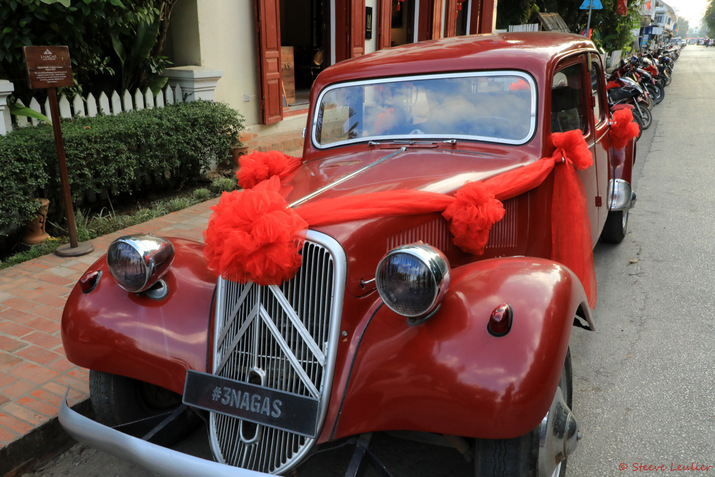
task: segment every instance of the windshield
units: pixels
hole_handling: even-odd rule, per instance
[[[369,140],[380,141],[399,139],[466,139],[511,144],[523,144],[532,137],[536,122],[536,91],[533,79],[527,74],[514,71],[403,77],[339,84],[328,87],[320,94],[312,126],[312,140],[316,147],[323,148]]]

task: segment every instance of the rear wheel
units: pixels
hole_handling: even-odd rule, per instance
[[[150,431],[167,416],[183,404],[180,395],[161,387],[126,377],[98,371],[90,370],[89,379],[90,399],[96,419],[103,424],[114,427],[136,422],[132,427],[136,432],[127,431],[140,436]],[[197,415],[186,409],[150,441],[166,445],[173,443],[188,435],[200,421]]]
[[[643,130],[647,129],[651,126],[652,122],[652,115],[649,109],[643,105],[638,104],[636,107],[636,114],[640,114],[641,124]]]
[[[510,439],[477,439],[475,443],[475,477],[563,477],[566,472],[566,460],[561,461],[553,470],[549,465],[550,473],[540,472],[540,461],[548,460],[549,438],[553,433],[545,432],[542,440],[542,429],[546,424],[541,424],[530,432],[521,437]],[[572,372],[570,352],[567,351],[566,358],[556,393],[562,393],[563,399],[570,409],[572,405]]]
[[[638,135],[636,139],[638,140],[640,139],[642,135],[643,129],[642,121],[637,113],[633,113],[633,120],[638,124],[639,130]]]

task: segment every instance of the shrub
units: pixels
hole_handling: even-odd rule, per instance
[[[193,191],[192,195],[195,200],[199,202],[202,202],[207,200],[211,197],[211,193],[208,189],[204,188],[200,188]]]
[[[39,208],[39,202],[33,199],[38,197],[37,191],[43,189],[49,181],[49,177],[46,167],[46,157],[44,153],[34,140],[26,135],[19,134],[10,139],[3,140],[0,135],[0,192],[0,236],[2,231],[14,225],[20,225],[35,217]]]
[[[93,118],[77,118],[62,121],[63,138],[73,203],[80,205],[85,198],[100,195],[108,199],[114,196],[129,195],[197,183],[215,162],[220,162],[230,156],[232,148],[240,144],[239,135],[243,127],[243,119],[238,113],[222,103],[196,101],[159,108],[128,112],[115,116],[104,116]],[[0,196],[0,232],[13,224],[21,224],[34,217],[37,209],[34,197],[48,197],[55,206],[64,203],[52,127],[45,125],[22,128],[0,137]]]
[[[216,178],[211,184],[211,189],[218,193],[225,192],[230,192],[236,189],[237,185],[237,180],[226,177]]]

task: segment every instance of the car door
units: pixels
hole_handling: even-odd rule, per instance
[[[606,217],[606,210],[603,206],[605,201],[601,194],[601,190],[606,191],[606,183],[601,184],[600,174],[604,174],[607,181],[607,168],[603,160],[606,156],[598,153],[600,148],[599,141],[604,138],[598,134],[595,126],[590,72],[587,71],[587,54],[581,54],[562,61],[557,67],[551,81],[551,132],[564,132],[575,129],[581,131],[594,159],[594,165],[578,172],[584,187],[587,207],[591,228],[592,244],[595,245]],[[607,122],[601,121],[598,130],[605,134],[607,130]]]
[[[604,74],[601,58],[592,52],[589,56],[589,73],[591,89],[591,98],[589,120],[593,133],[590,139],[593,143],[592,148],[597,175],[597,189],[598,193],[596,200],[597,204],[599,226],[596,230],[592,229],[592,238],[595,242],[598,238],[607,218],[608,212],[608,204],[609,156],[607,136],[609,131],[609,125],[608,104],[606,98]]]

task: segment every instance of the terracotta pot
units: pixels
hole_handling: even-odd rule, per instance
[[[234,170],[236,170],[240,167],[239,161],[240,157],[248,153],[248,146],[242,146],[240,147],[232,148],[231,152],[232,154],[231,161],[231,165]]]
[[[47,214],[48,214],[50,200],[43,198],[37,199],[41,203],[37,218],[25,225],[25,233],[22,240],[24,244],[34,245],[42,242],[51,236],[45,231]]]

